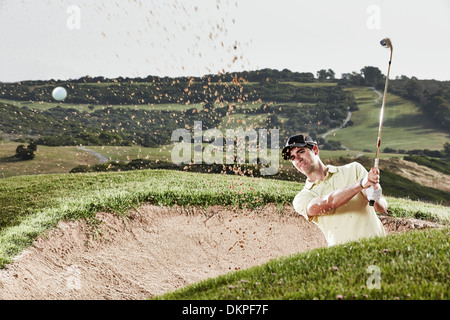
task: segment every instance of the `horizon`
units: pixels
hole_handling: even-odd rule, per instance
[[[251,70],[229,71],[224,73],[212,74],[206,74],[199,76],[184,75],[180,76],[171,76],[147,75],[131,77],[129,76],[105,77],[101,75],[97,75],[93,76],[88,74],[77,78],[59,79],[27,79],[9,82],[5,81],[0,81],[0,83],[7,84],[21,83],[32,82],[44,82],[49,83],[53,82],[58,83],[65,82],[78,81],[85,78],[91,79],[98,78],[103,78],[104,81],[112,81],[122,79],[136,80],[138,79],[143,80],[149,77],[161,78],[162,79],[167,78],[171,79],[188,78],[204,78],[210,76],[217,76],[231,74],[229,75],[236,74],[247,72],[259,72],[265,70],[270,70],[280,72],[284,70],[275,69],[269,68],[261,68],[263,69]],[[317,72],[310,72],[294,71],[287,69],[289,72],[302,74],[311,73],[314,77],[314,81],[318,81]],[[418,78],[414,76],[408,77],[406,76],[409,79],[415,78],[420,81],[428,81],[449,82],[450,80],[424,79]],[[342,79],[342,75],[349,72],[345,72],[339,77],[336,75],[334,79],[321,80],[321,82],[327,82],[331,83],[336,82]],[[402,75],[402,76],[390,77],[389,80],[401,80],[401,77],[406,75]],[[386,74],[381,70],[380,70],[385,78]],[[372,65],[367,67],[373,67]],[[358,74],[362,74],[359,71]]]

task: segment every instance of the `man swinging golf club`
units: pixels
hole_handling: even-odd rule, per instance
[[[302,135],[296,135],[289,138],[282,152],[284,160],[289,159],[298,170],[307,177],[304,188],[297,194],[293,201],[294,209],[308,220],[314,222],[322,231],[329,246],[373,236],[382,236],[386,234],[384,228],[375,211],[382,213],[387,212],[387,203],[382,194],[379,182],[379,170],[374,167],[368,172],[361,164],[355,162],[342,166],[325,165],[320,158],[318,145],[309,137]],[[374,205],[370,206],[368,200],[374,200]]]
[[[294,166],[307,177],[304,187],[293,200],[294,209],[307,219],[317,224],[324,234],[329,246],[363,238],[377,236],[382,236],[386,234],[383,226],[375,212],[383,213],[387,212],[387,201],[382,195],[382,191],[379,181],[380,172],[378,168],[382,126],[386,95],[393,50],[392,42],[388,37],[379,42],[382,46],[390,49],[390,57],[381,110],[375,164],[368,173],[361,164],[355,162],[337,167],[329,165],[324,165],[319,156],[319,150],[317,144],[311,138],[300,135],[290,136],[282,153],[285,160],[290,159]]]

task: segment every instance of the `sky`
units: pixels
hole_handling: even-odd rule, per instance
[[[344,73],[358,72],[367,65],[377,67],[386,75],[390,51],[380,45],[380,40],[388,36],[394,45],[390,78],[404,76],[422,79],[450,80],[450,0],[308,0],[99,0],[0,0],[0,82],[14,82],[28,80],[62,80],[77,79],[84,76],[102,76],[106,78],[161,76],[193,76],[269,68],[279,70],[288,69],[295,72],[311,72],[316,76],[318,69],[332,69],[338,78]]]

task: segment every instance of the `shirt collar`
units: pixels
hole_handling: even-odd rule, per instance
[[[326,166],[328,169],[327,174],[324,179],[325,180],[328,176],[329,175],[337,172],[338,170],[336,166],[330,165],[326,165]],[[307,189],[311,189],[314,185],[319,183],[323,181],[316,181],[312,182],[308,179],[306,179],[305,186],[303,186]]]

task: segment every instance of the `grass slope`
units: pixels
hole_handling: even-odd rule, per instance
[[[388,94],[386,98],[386,103],[384,116],[381,146],[381,150],[387,147],[397,150],[401,149],[405,150],[422,149],[441,150],[445,142],[448,142],[448,134],[439,129],[432,121],[423,116],[418,106],[412,102],[393,94]],[[337,131],[326,140],[337,140],[342,142],[345,146],[351,150],[367,150],[376,151],[379,121],[382,99],[375,103],[374,100],[378,98],[378,94],[366,86],[347,89],[354,94],[357,103],[360,110],[352,113],[352,117],[353,125]]]
[[[439,159],[432,158],[424,156],[407,156],[403,159],[412,162],[414,162],[420,165],[426,166],[436,171],[441,172],[448,175],[450,174],[450,161],[443,161]]]
[[[109,108],[107,107],[118,108],[125,108],[135,110],[163,110],[180,111],[190,109],[192,108],[201,109],[203,104],[199,103],[193,104],[171,103],[151,104],[125,104],[105,105],[61,102],[28,101],[13,100],[7,99],[0,99],[0,103],[10,104],[14,106],[23,107],[38,110],[47,110],[59,106],[66,109],[70,108],[82,112],[91,112],[95,110]]]
[[[423,201],[428,201],[437,203],[441,203],[445,205],[450,205],[450,193],[445,191],[429,187],[424,186],[416,182],[410,180],[399,175],[385,170],[381,170],[382,186],[384,194],[395,195],[395,197],[415,199],[419,199]]]
[[[21,143],[5,141],[0,141],[0,179],[14,176],[57,173],[67,173],[73,168],[79,165],[91,165],[97,162],[97,158],[87,152],[80,150],[75,146],[59,147],[52,147],[39,145],[34,160],[22,161],[14,157],[17,146],[22,144],[26,146],[28,143]]]

